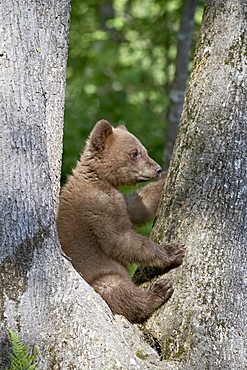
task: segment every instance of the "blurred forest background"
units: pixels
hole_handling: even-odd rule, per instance
[[[185,44],[186,36],[181,35],[181,26],[182,12],[189,11],[193,2],[196,9],[194,19],[190,57],[192,59],[195,44],[200,27],[203,11],[204,1],[196,0],[110,0],[106,1],[94,0],[71,0],[72,9],[70,43],[67,73],[67,83],[65,117],[64,146],[62,177],[63,183],[74,166],[84,145],[86,139],[96,121],[103,118],[108,120],[115,126],[123,124],[135,135],[139,138],[148,149],[151,157],[162,165],[168,129],[171,92],[175,76],[177,48],[179,38],[181,50]],[[184,20],[184,30],[189,22],[188,16]],[[191,61],[188,66],[189,71],[191,67]],[[183,54],[180,59],[184,59]]]

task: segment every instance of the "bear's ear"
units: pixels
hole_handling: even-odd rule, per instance
[[[127,131],[129,130],[125,127],[127,126],[121,125],[116,128],[119,128],[123,130]]]
[[[96,151],[101,151],[104,149],[106,138],[113,133],[113,129],[111,125],[108,121],[104,120],[99,120],[95,125],[91,133],[89,138],[90,146]]]

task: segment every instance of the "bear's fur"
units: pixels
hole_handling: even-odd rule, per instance
[[[158,308],[170,298],[173,292],[172,284],[166,280],[155,281],[145,291],[139,288],[130,280],[126,266],[130,262],[136,262],[137,264],[155,266],[166,268],[171,265],[181,265],[184,255],[184,246],[180,243],[175,244],[157,245],[148,238],[138,234],[133,230],[133,226],[143,223],[155,216],[164,182],[166,177],[161,175],[161,167],[148,156],[147,151],[136,137],[131,134],[123,125],[115,129],[106,120],[101,120],[94,126],[81,157],[67,183],[62,189],[57,223],[60,240],[64,252],[70,257],[75,268],[83,277],[106,301],[114,314],[122,314],[132,322],[141,322],[145,320]],[[130,195],[124,195],[116,188],[121,185],[133,185],[139,182],[161,177],[158,181],[150,183],[139,190]]]

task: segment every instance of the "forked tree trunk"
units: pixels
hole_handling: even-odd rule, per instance
[[[169,277],[174,281],[175,291],[173,296],[157,315],[152,316],[147,326],[160,340],[167,363],[166,368],[188,369],[247,369],[246,353],[247,349],[247,263],[247,235],[246,231],[247,219],[247,57],[246,49],[247,41],[247,1],[223,0],[207,0],[202,26],[196,52],[193,71],[191,75],[184,105],[181,121],[162,202],[153,232],[154,239],[159,242],[179,241],[187,244],[187,255],[183,266],[168,273]]]
[[[30,349],[37,348],[40,354],[38,361],[41,370],[62,369],[118,369],[126,367],[129,369],[158,369],[154,364],[157,358],[153,351],[139,339],[139,335],[128,323],[114,320],[108,307],[103,301],[72,267],[69,261],[62,256],[56,230],[54,211],[54,199],[57,200],[62,146],[62,125],[70,11],[69,0],[30,1],[2,0],[0,4],[0,79],[1,83],[0,96],[1,115],[0,120],[0,200],[1,204],[0,221],[0,369],[8,367],[9,359],[8,327],[18,333],[25,345],[29,345]]]
[[[160,210],[155,229],[157,240],[179,239],[188,245],[187,259],[183,267],[172,273],[176,290],[172,299],[147,325],[161,339],[166,357],[178,360],[154,364],[156,359],[151,350],[143,344],[130,325],[114,320],[107,306],[72,268],[70,264],[61,254],[56,232],[50,168],[55,166],[52,156],[61,161],[61,139],[52,140],[59,147],[51,156],[51,134],[61,136],[60,129],[63,103],[68,31],[68,1],[18,2],[11,0],[0,2],[1,30],[0,40],[1,86],[0,94],[1,116],[0,138],[1,142],[1,164],[0,185],[1,193],[0,236],[0,368],[7,366],[7,327],[19,333],[25,344],[40,349],[39,365],[42,370],[59,369],[163,369],[175,368],[190,369],[244,369],[246,365],[246,285],[246,266],[246,152],[246,43],[246,1],[220,0],[208,1],[193,74],[191,80],[178,138],[165,192],[166,196]],[[58,188],[56,175],[52,179]]]

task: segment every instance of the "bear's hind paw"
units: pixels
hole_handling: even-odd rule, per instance
[[[149,294],[150,292],[150,297],[151,299],[155,299],[157,296],[162,302],[162,304],[169,300],[172,295],[174,290],[172,284],[169,280],[164,279],[153,282],[149,287],[148,290]]]

